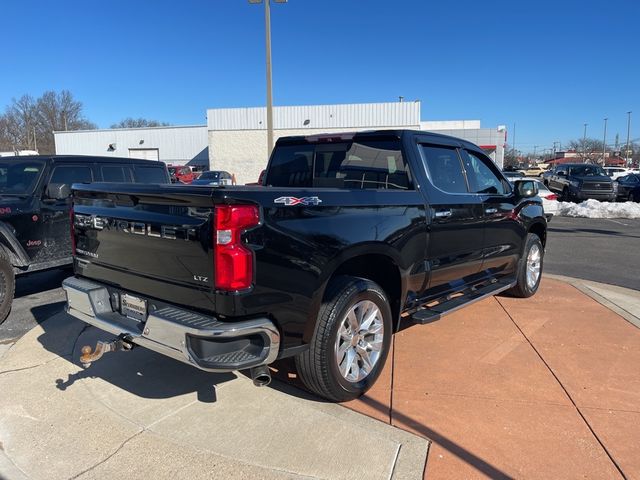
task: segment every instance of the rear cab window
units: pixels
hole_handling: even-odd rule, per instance
[[[280,187],[303,187],[359,189],[393,189],[406,190],[413,189],[408,166],[403,158],[400,140],[384,140],[361,138],[356,137],[352,140],[346,140],[328,143],[302,143],[298,145],[279,145],[275,150],[269,167],[265,184]]]

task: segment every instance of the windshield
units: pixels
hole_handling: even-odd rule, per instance
[[[28,161],[18,161],[4,162],[0,163],[0,195],[29,195],[33,192],[44,167],[43,162],[30,160]]]
[[[581,165],[575,166],[570,167],[569,175],[577,176],[602,176],[606,175],[604,171],[601,166],[595,165]]]

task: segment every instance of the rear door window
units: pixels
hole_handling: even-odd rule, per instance
[[[455,147],[450,147],[421,144],[420,148],[426,167],[429,178],[432,184],[439,189],[445,192],[452,193],[468,193],[466,181],[458,151]]]
[[[82,165],[59,165],[54,168],[50,181],[50,183],[66,184],[70,185],[74,183],[89,183],[93,181],[93,175],[90,167]]]
[[[135,166],[134,177],[136,183],[158,184],[162,184],[169,183],[169,180],[165,171],[164,168],[156,167],[139,166]]]
[[[132,183],[132,173],[130,167],[118,166],[101,166],[102,180],[104,182],[109,182]]]

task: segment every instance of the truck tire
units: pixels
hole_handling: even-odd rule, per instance
[[[8,256],[4,250],[0,247],[0,325],[4,322],[10,313],[15,291],[15,277],[13,269]]]
[[[314,393],[329,400],[339,402],[351,400],[362,395],[374,384],[384,366],[391,342],[392,330],[392,314],[386,294],[378,284],[366,279],[341,275],[331,281],[319,312],[314,333],[307,351],[297,356],[295,360],[298,374],[305,386]]]
[[[539,237],[535,234],[529,233],[526,238],[525,248],[522,257],[519,261],[517,275],[517,284],[507,292],[515,297],[524,298],[530,297],[535,294],[538,289],[540,283],[542,271],[544,254],[544,249]]]

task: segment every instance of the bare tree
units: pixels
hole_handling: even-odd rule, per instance
[[[513,148],[512,146],[508,145],[505,147],[504,162],[504,168],[510,167],[511,168],[515,168],[519,167],[522,160],[522,152]]]
[[[55,152],[53,131],[60,130],[72,130],[96,128],[96,125],[86,119],[82,112],[82,103],[74,99],[70,91],[64,90],[58,93],[51,91],[44,92],[40,98],[36,99],[28,95],[24,95],[18,99],[13,99],[11,103],[0,117],[0,145],[7,150],[37,149],[41,154],[50,154]]]
[[[568,144],[568,148],[577,152],[586,162],[593,163],[597,163],[602,161],[603,141],[591,138],[587,138],[585,139],[571,140]]]
[[[74,99],[72,94],[68,90],[64,90],[58,93],[51,91],[47,91],[37,100],[36,105],[38,120],[39,133],[38,137],[42,143],[38,145],[39,149],[42,153],[53,153],[55,150],[53,131],[63,131],[93,129],[97,128],[96,125],[86,119],[82,113],[82,103]]]
[[[169,126],[170,124],[166,122],[162,122],[155,120],[150,120],[143,118],[139,118],[135,119],[130,117],[128,117],[117,123],[112,124],[110,128],[145,128],[150,127]]]

